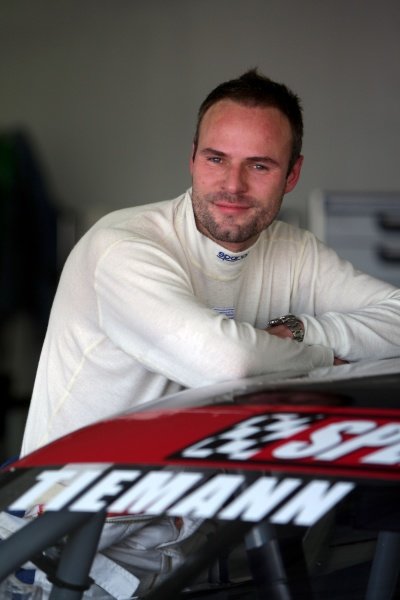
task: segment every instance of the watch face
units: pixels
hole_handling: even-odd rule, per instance
[[[304,333],[303,329],[299,328],[298,329],[292,330],[293,337],[296,341],[301,342],[303,341],[304,337]]]
[[[292,333],[293,339],[299,342],[302,342],[304,338],[304,331],[302,326],[302,322],[296,317],[293,315],[288,315],[285,319],[284,323],[285,323]]]

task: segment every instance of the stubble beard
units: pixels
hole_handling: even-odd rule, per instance
[[[263,208],[257,207],[255,200],[248,198],[244,199],[240,196],[229,194],[223,192],[206,194],[202,196],[193,189],[192,196],[193,209],[197,228],[205,235],[218,242],[235,243],[244,243],[256,237],[271,224],[278,214],[282,200],[278,201],[274,207],[269,210]],[[248,220],[237,224],[235,215],[226,215],[217,221],[210,209],[213,203],[222,200],[233,203],[232,204],[245,202],[251,209],[251,214]]]

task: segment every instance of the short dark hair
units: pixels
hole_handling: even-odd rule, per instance
[[[222,100],[228,99],[246,106],[261,106],[277,108],[288,118],[292,132],[292,149],[288,171],[290,172],[301,153],[303,134],[303,126],[302,109],[299,97],[286,86],[258,73],[257,69],[251,69],[239,77],[222,83],[209,93],[199,108],[194,139],[194,156],[197,148],[201,124],[205,114],[211,106]]]

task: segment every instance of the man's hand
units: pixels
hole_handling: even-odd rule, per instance
[[[269,334],[274,335],[281,338],[288,338],[293,339],[293,335],[289,328],[285,325],[281,324],[283,325],[278,325],[271,327],[264,328]]]
[[[340,359],[341,358],[334,357],[334,360],[333,364],[335,365],[339,365],[348,364],[348,361]]]

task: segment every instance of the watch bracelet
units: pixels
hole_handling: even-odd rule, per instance
[[[274,327],[282,324],[287,326],[293,335],[293,339],[299,342],[302,342],[304,337],[304,329],[300,326],[301,322],[295,315],[291,314],[287,314],[275,319],[271,319],[268,323],[267,327]]]

